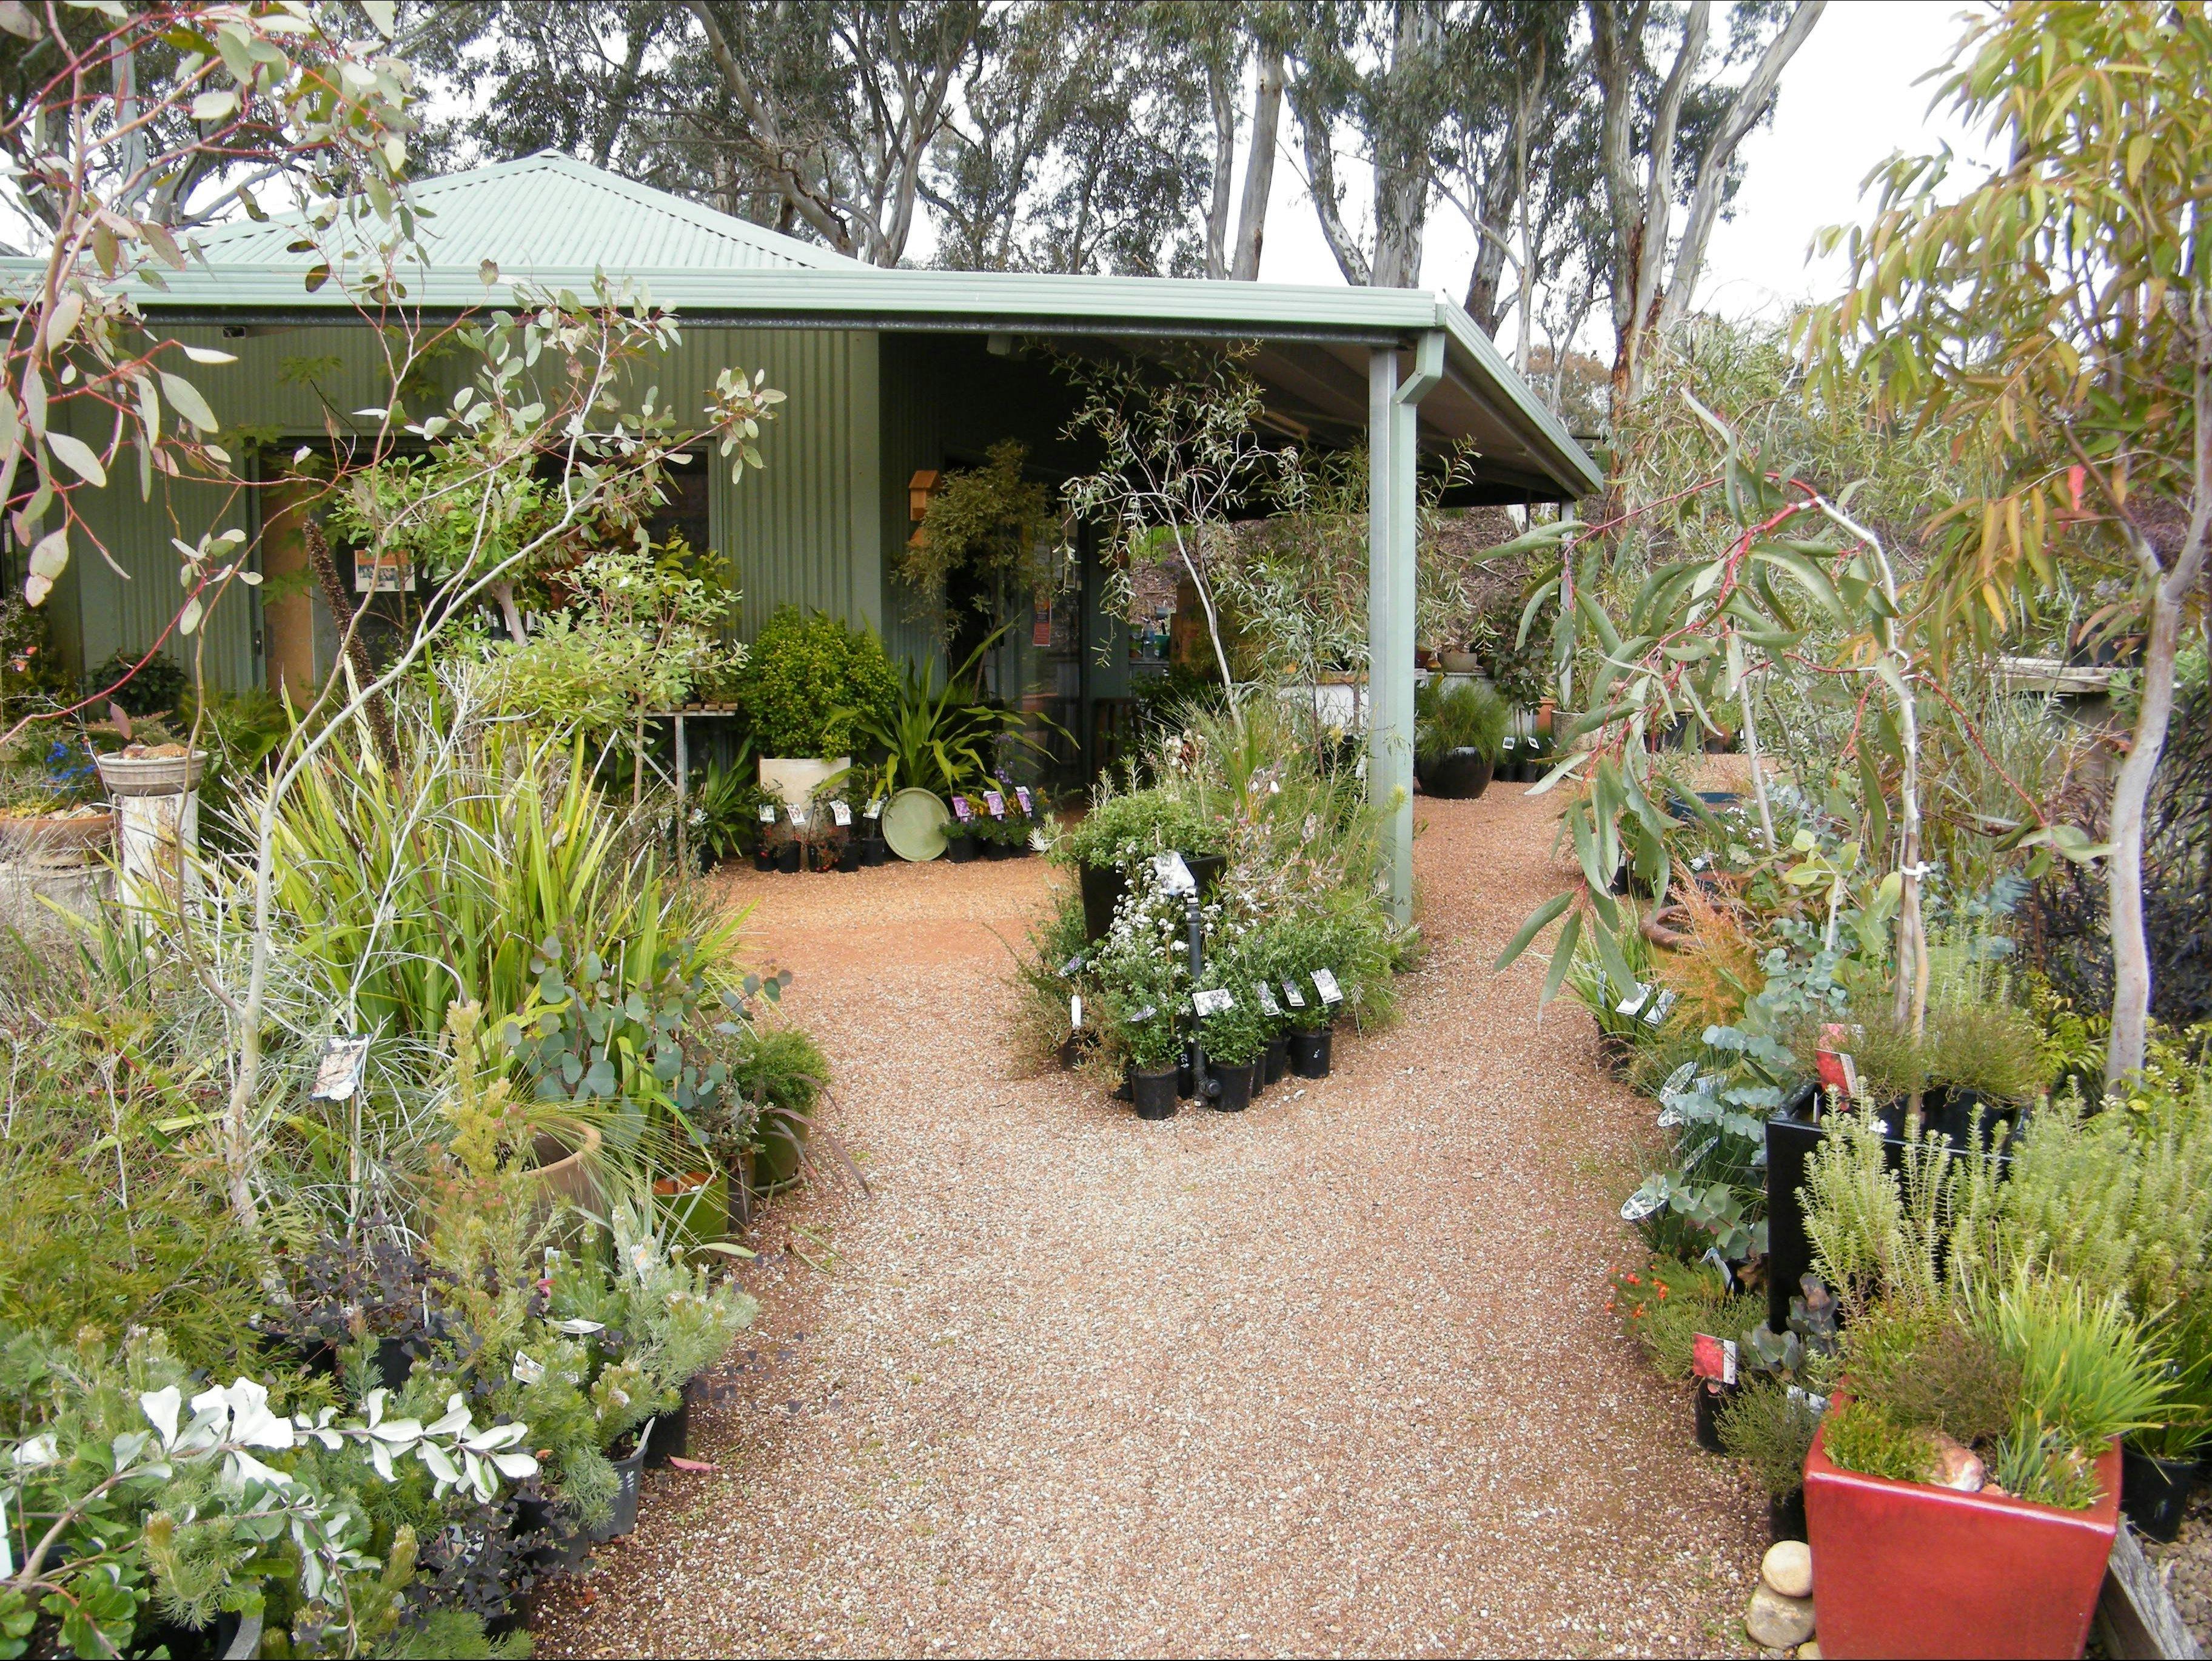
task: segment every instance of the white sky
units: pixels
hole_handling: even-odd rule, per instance
[[[1819,228],[1861,218],[1860,184],[1869,171],[1894,151],[1929,151],[1944,140],[1966,149],[1967,137],[1942,113],[1926,114],[1934,86],[1913,84],[1926,71],[1948,63],[1962,27],[1960,0],[1832,0],[1809,39],[1784,72],[1774,120],[1745,141],[1747,171],[1732,220],[1715,227],[1698,296],[1699,305],[1735,317],[1785,309],[1791,301],[1826,296],[1839,280],[1840,261],[1808,268],[1808,246]],[[1261,275],[1269,281],[1336,284],[1343,281],[1316,222],[1295,149],[1286,146],[1279,159]],[[1431,214],[1424,262],[1425,281],[1455,299],[1462,298],[1472,263],[1473,239],[1457,211],[1443,204]],[[1609,346],[1609,326],[1594,321],[1585,342],[1601,331]]]

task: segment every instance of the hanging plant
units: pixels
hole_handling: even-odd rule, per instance
[[[949,471],[931,494],[920,527],[898,555],[897,573],[921,599],[942,632],[951,633],[950,593],[955,575],[965,571],[975,577],[973,606],[988,616],[1009,588],[1017,586],[1041,597],[1060,585],[1061,539],[1049,488],[1024,477],[1027,447],[1009,438],[990,447],[983,466]]]

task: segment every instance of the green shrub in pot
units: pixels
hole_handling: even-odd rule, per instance
[[[1097,803],[1079,826],[1056,846],[1056,855],[1078,866],[1125,868],[1162,851],[1173,850],[1189,855],[1226,855],[1231,843],[1231,827],[1226,820],[1209,815],[1170,791],[1156,788],[1106,796]]]
[[[1477,683],[1465,682],[1447,687],[1440,678],[1433,678],[1420,688],[1416,701],[1416,760],[1422,767],[1432,766],[1455,750],[1472,749],[1493,764],[1498,758],[1510,711],[1496,692]]]
[[[1229,992],[1233,1001],[1229,1008],[1199,1018],[1197,1024],[1199,1043],[1209,1062],[1239,1067],[1259,1060],[1269,1039],[1271,1025],[1251,984],[1233,983],[1221,985],[1218,989]]]
[[[830,759],[848,754],[870,727],[890,723],[900,705],[900,688],[880,640],[872,633],[855,630],[824,613],[805,614],[793,605],[780,608],[763,627],[732,685],[733,697],[750,722],[754,751],[764,757]]]

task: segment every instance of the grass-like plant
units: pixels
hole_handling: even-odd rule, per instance
[[[1457,749],[1473,749],[1492,763],[1498,758],[1511,712],[1506,703],[1495,691],[1475,682],[1461,682],[1447,686],[1439,677],[1421,686],[1416,699],[1416,759],[1424,765],[1433,764]]]
[[[1784,1499],[1803,1486],[1803,1466],[1821,1418],[1802,1394],[1793,1396],[1787,1384],[1769,1376],[1749,1379],[1718,1415],[1717,1428],[1724,1451],[1745,1463],[1753,1476],[1771,1498]]]

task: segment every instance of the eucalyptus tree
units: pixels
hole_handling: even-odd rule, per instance
[[[1740,180],[1741,142],[1771,114],[1782,70],[1809,36],[1826,0],[1796,0],[1786,9],[1739,3],[1729,10],[1725,43],[1713,42],[1711,0],[1677,8],[1646,0],[1588,0],[1590,66],[1601,106],[1600,158],[1611,232],[1607,253],[1615,347],[1612,403],[1616,418],[1642,393],[1647,342],[1687,316],[1711,231]]]
[[[1952,154],[1896,158],[1877,171],[1881,195],[1870,224],[1826,240],[1847,250],[1852,284],[1842,303],[1814,320],[1808,341],[1834,371],[1870,376],[1895,411],[1960,427],[1990,447],[2001,472],[1940,515],[1929,576],[1938,629],[1953,642],[1992,646],[2031,599],[2067,574],[2112,582],[2121,596],[2108,623],[2143,634],[2139,709],[2112,791],[2103,849],[2076,830],[2042,833],[2063,853],[2106,855],[2114,979],[2108,1083],[2143,1064],[2152,989],[2142,895],[2145,806],[2173,711],[2176,660],[2189,618],[2204,618],[2208,534],[2212,534],[2212,18],[2204,4],[2130,3],[2080,8],[2016,4],[1970,24],[1937,96],[1988,134],[2001,161],[1961,189]]]

